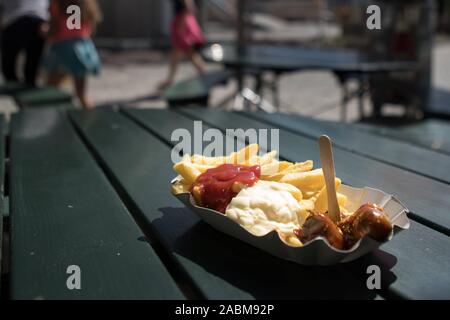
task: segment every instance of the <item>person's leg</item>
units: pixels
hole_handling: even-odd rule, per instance
[[[76,94],[83,108],[88,109],[92,109],[93,105],[87,96],[87,81],[88,81],[87,77],[76,77],[74,80]]]
[[[193,64],[197,70],[199,74],[204,74],[206,70],[205,63],[203,59],[196,49],[195,48],[191,48],[188,52],[188,57]]]
[[[178,67],[178,66],[183,55],[182,51],[181,51],[177,49],[173,49],[170,56],[169,69],[168,77],[157,87],[160,89],[164,89],[170,85],[173,81],[175,77]]]
[[[17,35],[17,30],[18,28],[17,23],[21,22],[17,22],[10,26],[9,26],[2,31],[1,52],[2,71],[4,79],[8,81],[18,82],[19,80],[16,69],[17,63],[17,59],[21,49],[21,42],[20,36]]]
[[[66,76],[64,73],[56,72],[52,72],[47,75],[46,85],[58,88],[61,84],[62,83]]]
[[[39,65],[41,60],[45,42],[43,38],[40,33],[40,29],[43,22],[42,20],[35,18],[29,18],[27,26],[28,31],[27,34],[27,40],[25,45],[26,59],[24,67],[24,72],[25,80],[28,85],[35,86],[36,82]]]

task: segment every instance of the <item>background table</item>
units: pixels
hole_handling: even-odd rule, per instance
[[[334,73],[337,77],[343,93],[342,104],[342,121],[346,119],[348,101],[355,96],[359,99],[360,116],[364,118],[363,98],[364,94],[369,93],[369,75],[397,72],[413,71],[418,67],[414,61],[398,61],[368,54],[353,49],[335,48],[313,48],[293,46],[253,44],[239,50],[235,45],[219,44],[213,44],[202,51],[204,58],[208,61],[222,64],[226,67],[236,70],[242,74],[248,72],[256,77],[255,97],[240,84],[240,90],[242,95],[249,100],[256,101],[260,100],[263,84],[263,72],[274,72],[275,79],[272,85],[274,93],[274,105],[278,108],[280,104],[278,89],[278,79],[283,73],[306,70],[328,70]],[[350,79],[358,80],[358,88],[355,93],[349,91],[347,84]]]
[[[83,111],[66,111],[53,109],[25,110],[13,116],[9,134],[10,140],[5,157],[9,160],[4,197],[9,200],[9,216],[5,220],[11,237],[9,281],[5,284],[11,298],[122,299],[179,299],[183,298],[234,299],[315,299],[393,299],[450,298],[450,214],[450,177],[448,171],[449,155],[398,140],[394,140],[346,125],[340,125],[281,114],[238,113],[212,109],[148,110],[131,109]],[[212,229],[181,204],[170,194],[170,181],[176,174],[172,171],[171,152],[177,141],[171,141],[172,131],[183,127],[193,133],[195,119],[203,121],[203,129],[216,128],[222,131],[235,128],[280,129],[280,158],[291,161],[314,160],[317,167],[320,163],[316,142],[318,134],[327,133],[335,140],[336,171],[345,183],[355,186],[372,186],[397,195],[411,210],[411,229],[403,232],[374,252],[356,261],[331,267],[306,267],[279,259]],[[67,265],[79,265],[82,271],[82,290],[67,290]],[[374,264],[381,268],[382,290],[369,290],[366,285],[368,266]],[[245,139],[241,137],[226,136],[224,143]]]

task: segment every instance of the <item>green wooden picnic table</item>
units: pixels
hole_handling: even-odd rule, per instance
[[[12,118],[6,157],[10,163],[4,197],[9,197],[10,224],[7,231],[11,237],[7,291],[11,299],[312,299],[450,299],[449,208],[450,177],[439,166],[450,162],[450,156],[430,150],[413,148],[411,144],[365,131],[361,134],[355,127],[286,116],[231,112],[216,109],[194,108],[174,110],[103,109],[86,111],[41,108],[23,111]],[[194,135],[194,121],[203,121],[202,131],[213,127],[225,133],[227,129],[280,129],[280,158],[292,161],[311,159],[320,164],[316,142],[317,136],[325,132],[334,138],[337,175],[348,185],[376,187],[397,195],[410,208],[411,228],[399,234],[379,249],[353,262],[329,267],[307,267],[279,259],[219,232],[204,223],[170,194],[170,181],[175,175],[172,169],[171,152],[177,142],[170,139],[174,130],[184,128]],[[367,286],[367,267],[375,264],[381,268],[381,290],[370,290]],[[72,265],[79,266],[81,271],[81,290],[67,288],[67,268]],[[244,141],[246,137],[226,135],[223,144]],[[434,170],[415,162],[414,157],[420,157],[421,161],[435,161]],[[375,154],[370,152],[370,145],[374,145]]]
[[[363,96],[370,93],[370,76],[394,73],[410,72],[416,70],[418,66],[417,62],[410,60],[399,60],[381,55],[375,55],[348,48],[329,48],[307,47],[287,45],[259,44],[249,44],[240,49],[237,45],[216,43],[206,47],[202,51],[203,57],[209,62],[221,64],[227,68],[237,70],[236,74],[245,74],[244,69],[252,69],[255,80],[255,93],[249,93],[249,88],[239,88],[241,96],[265,110],[261,105],[268,102],[262,99],[263,88],[266,82],[263,78],[265,73],[270,72],[276,77],[269,87],[273,90],[274,102],[274,107],[279,109],[280,103],[278,79],[282,74],[299,71],[324,70],[333,72],[336,76],[342,92],[341,113],[342,120],[346,122],[348,102],[353,98],[358,98],[360,118],[365,118]],[[354,92],[350,90],[348,83],[352,79],[358,81],[358,89]],[[236,106],[240,111],[242,106]]]

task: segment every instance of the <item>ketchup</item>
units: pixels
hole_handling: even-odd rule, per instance
[[[192,188],[199,187],[200,191],[202,206],[224,213],[228,205],[237,193],[233,191],[233,185],[236,183],[242,184],[246,186],[252,186],[259,180],[260,174],[260,166],[246,166],[230,164],[224,164],[215,168],[209,169],[197,178]]]

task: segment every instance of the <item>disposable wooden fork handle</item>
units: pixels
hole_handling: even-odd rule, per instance
[[[320,156],[324,175],[327,193],[328,207],[328,216],[335,222],[340,222],[340,211],[336,193],[335,178],[335,174],[334,161],[331,141],[329,137],[324,135],[319,138],[319,142]]]

